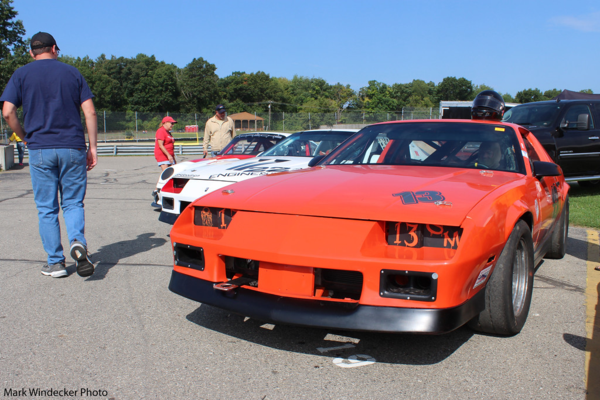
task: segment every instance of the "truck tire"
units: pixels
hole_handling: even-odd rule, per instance
[[[520,332],[524,325],[528,315],[532,296],[534,263],[533,258],[533,243],[530,228],[524,221],[520,220],[514,227],[496,264],[485,289],[485,309],[469,322],[469,326],[477,331],[505,336],[511,336]]]
[[[569,223],[569,200],[567,196],[565,203],[559,219],[552,235],[551,240],[551,248],[545,256],[545,258],[552,259],[562,259],[566,252],[566,243],[568,235]]]

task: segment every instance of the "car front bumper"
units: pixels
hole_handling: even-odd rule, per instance
[[[224,292],[213,288],[214,283],[174,271],[173,270],[169,286],[170,291],[192,300],[267,322],[279,323],[312,327],[348,330],[405,333],[418,333],[441,334],[455,330],[484,310],[485,289],[480,291],[463,304],[452,308],[438,309],[373,306],[350,303],[342,303],[327,301],[292,298],[263,293],[241,287],[229,292]]]

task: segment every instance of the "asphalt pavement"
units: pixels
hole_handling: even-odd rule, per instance
[[[185,299],[167,290],[173,264],[169,236],[170,227],[158,221],[158,213],[149,204],[160,171],[152,157],[101,157],[98,166],[90,172],[86,202],[86,236],[97,267],[95,275],[83,279],[76,274],[74,263],[67,257],[68,278],[52,278],[39,274],[46,257],[41,244],[28,167],[0,173],[0,390],[6,398],[206,399],[369,399],[392,398],[427,399],[516,399],[543,398],[582,399],[586,397],[586,294],[586,272],[589,251],[599,251],[589,243],[587,229],[571,227],[566,256],[563,260],[545,260],[537,269],[531,310],[523,332],[511,338],[477,334],[465,327],[441,336],[344,332],[266,324]],[[31,390],[57,390],[55,394],[33,396]],[[68,243],[63,223],[63,245]]]

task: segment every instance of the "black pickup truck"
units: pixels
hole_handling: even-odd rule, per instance
[[[562,168],[566,181],[571,182],[577,181],[582,187],[600,183],[600,95],[587,94],[568,91],[564,91],[554,100],[522,104],[507,111],[503,120],[521,125],[529,130],[534,134],[557,164]]]

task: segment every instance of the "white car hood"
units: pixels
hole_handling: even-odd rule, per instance
[[[259,157],[231,162],[230,160],[221,160],[230,162],[224,163],[213,163],[209,165],[197,166],[192,166],[173,175],[173,178],[180,178],[194,180],[207,180],[236,182],[258,176],[275,173],[308,168],[308,164],[312,158],[310,157],[297,157],[272,156],[268,157]]]
[[[162,172],[158,179],[157,187],[158,189],[162,189],[162,188],[169,179],[178,173],[190,169],[194,169],[208,166],[216,164],[224,164],[239,161],[241,160],[237,158],[220,159],[213,158],[209,159],[204,159],[195,162],[189,161],[181,162],[170,167],[174,169],[174,173],[172,176],[165,180],[162,179]]]

